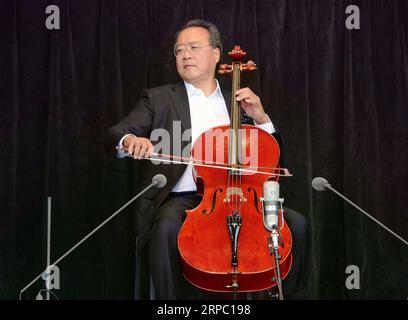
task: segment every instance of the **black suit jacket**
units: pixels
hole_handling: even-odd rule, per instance
[[[162,128],[166,129],[170,133],[170,137],[177,133],[173,125],[173,121],[181,121],[181,128],[182,132],[191,128],[191,123],[187,92],[183,82],[176,84],[163,86],[146,90],[143,91],[141,99],[137,105],[121,122],[109,129],[106,139],[106,149],[116,155],[116,147],[123,136],[130,133],[140,137],[144,137],[149,138],[152,130]],[[185,165],[180,165],[164,164],[156,165],[149,161],[140,161],[140,179],[139,184],[141,189],[150,184],[153,176],[159,173],[164,174],[167,178],[167,184],[163,189],[152,188],[138,199],[136,216],[138,237],[138,249],[143,248],[146,244],[148,233],[151,227],[152,219],[156,210],[168,195],[170,191],[176,184],[184,172],[186,167]],[[231,113],[231,93],[226,91],[222,91],[229,113]],[[191,141],[181,141],[181,150],[191,145]],[[242,121],[247,124],[253,124],[251,119],[243,115]],[[280,134],[276,131],[273,135],[281,146],[281,139]],[[169,153],[173,153],[173,143],[171,143]]]

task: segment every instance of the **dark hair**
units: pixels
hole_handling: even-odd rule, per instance
[[[191,20],[186,23],[175,35],[175,41],[177,42],[179,36],[182,31],[188,28],[193,27],[201,27],[205,29],[209,32],[210,38],[210,45],[214,48],[219,48],[222,53],[222,47],[221,36],[219,31],[215,24],[212,23],[208,21],[200,19],[194,19],[196,20]]]

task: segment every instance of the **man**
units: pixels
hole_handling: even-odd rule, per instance
[[[169,85],[151,89],[144,92],[141,100],[125,119],[108,131],[107,144],[111,150],[117,150],[119,158],[127,153],[137,159],[149,157],[153,151],[153,145],[149,138],[154,129],[166,129],[172,137],[177,136],[177,123],[185,131],[191,129],[191,138],[186,141],[170,141],[169,151],[179,144],[185,149],[205,131],[213,127],[230,124],[229,111],[231,97],[222,91],[215,77],[216,66],[220,59],[222,47],[219,31],[212,23],[202,20],[191,20],[176,35],[174,50],[178,73],[184,82],[174,85]],[[179,299],[191,297],[192,288],[181,274],[181,267],[177,243],[177,235],[186,216],[185,210],[195,208],[199,203],[201,198],[195,194],[197,187],[193,178],[191,166],[162,164],[155,165],[145,160],[140,163],[140,185],[148,185],[155,174],[163,173],[169,181],[164,189],[150,189],[138,202],[137,222],[139,251],[147,248],[150,270],[157,299]],[[268,116],[265,112],[259,97],[248,88],[242,88],[236,92],[236,100],[241,102],[241,106],[255,125],[273,135],[280,141],[280,137]],[[306,226],[305,219],[298,213],[291,211],[285,216],[292,231],[294,244],[294,268],[301,269]],[[296,287],[300,280],[299,271],[295,270],[291,284]],[[288,290],[296,291],[295,287]]]

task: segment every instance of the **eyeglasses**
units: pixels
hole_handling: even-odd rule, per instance
[[[197,43],[189,43],[184,45],[176,45],[174,48],[174,54],[176,57],[179,56],[183,55],[186,51],[187,50],[189,50],[191,53],[196,54],[203,48],[211,46],[211,44],[207,45],[201,45]]]

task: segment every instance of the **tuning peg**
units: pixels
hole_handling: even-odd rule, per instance
[[[232,65],[226,64],[221,64],[219,67],[218,73],[219,72],[220,74],[231,73],[232,71]]]
[[[249,61],[247,63],[243,63],[241,66],[241,71],[252,71],[256,69],[257,69],[257,65],[251,60],[247,60]]]

